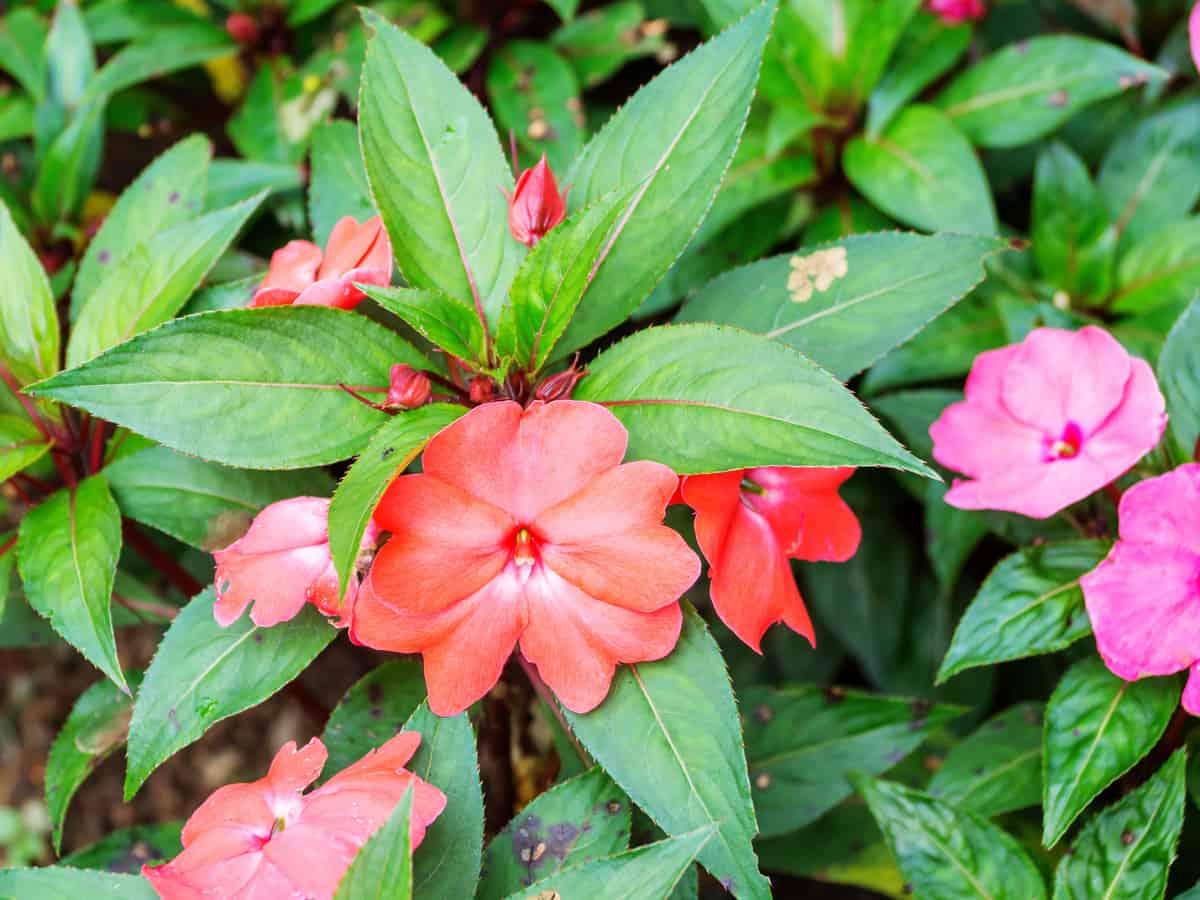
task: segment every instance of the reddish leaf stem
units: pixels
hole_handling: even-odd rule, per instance
[[[191,598],[202,590],[203,586],[174,559],[162,550],[134,523],[127,519],[122,519],[122,530],[125,540],[133,550],[160,573],[164,579],[178,590],[186,597]]]
[[[18,535],[14,535],[2,544],[0,547],[0,557],[1,557],[11,550],[18,540]]]
[[[175,607],[150,601],[137,600],[114,593],[112,597],[114,602],[136,613],[152,615],[161,618],[172,620],[178,616],[180,610]]]
[[[90,446],[88,466],[88,472],[94,474],[100,471],[103,461],[103,451],[107,426],[104,420],[92,418],[91,423],[92,431],[90,437]]]
[[[51,443],[62,443],[61,436],[57,434],[45,420],[37,409],[33,401],[21,391],[20,385],[16,380],[15,376],[4,367],[0,365],[0,378],[21,405],[32,422],[44,439]]]

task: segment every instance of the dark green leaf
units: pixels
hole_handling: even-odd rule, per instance
[[[916,748],[932,732],[962,712],[958,708],[835,688],[823,689],[813,685],[797,685],[778,690],[757,688],[742,692],[740,699],[744,711],[746,754],[761,836],[778,836],[812,823],[854,792],[846,776],[854,771],[877,776],[888,770]]]
[[[895,783],[863,777],[855,782],[883,831],[906,879],[923,900],[965,900],[970,897],[985,900],[1039,900],[1046,897],[1045,886],[1037,867],[1016,841],[1002,830],[974,813],[958,810],[923,793]]]
[[[102,100],[84,106],[70,121],[66,128],[53,139],[46,151],[35,175],[30,204],[38,218],[45,226],[73,219],[81,207],[93,184],[100,162],[103,141],[104,107]]]
[[[46,80],[44,48],[49,27],[33,6],[16,6],[6,15],[0,28],[0,66],[14,78],[37,103],[44,98],[46,90]]]
[[[469,362],[486,365],[487,357],[484,327],[477,312],[470,306],[435,289],[380,287],[363,284],[363,291],[385,309],[402,319],[429,341],[449,354]]]
[[[208,462],[161,447],[153,447],[125,457],[107,466],[104,474],[125,516],[160,530],[185,543],[209,552],[225,547],[244,534],[257,512],[270,503],[296,496],[326,496],[332,489],[332,480],[322,470],[302,470],[291,472],[244,471]]]
[[[216,624],[213,611],[215,594],[211,586],[192,600],[175,619],[162,640],[138,692],[129,729],[125,798],[130,800],[153,770],[177,751],[195,741],[219,721],[261,703],[296,677],[337,634],[316,610],[307,606],[296,618],[267,629],[254,626],[247,614],[225,629]]]
[[[95,683],[78,698],[50,750],[45,773],[46,805],[51,821],[55,852],[61,851],[62,833],[69,804],[76,791],[97,765],[125,742],[133,701],[132,697],[121,691],[110,680]],[[140,680],[140,673],[129,673],[130,684],[135,690]]]
[[[311,156],[311,177],[308,197],[309,215],[311,220],[314,240],[323,247],[337,221],[348,214],[361,222],[375,215],[360,148],[357,130],[351,121],[337,120],[320,124],[313,130]]]
[[[112,623],[111,592],[121,545],[120,512],[102,476],[85,479],[76,489],[61,489],[28,513],[22,521],[16,548],[19,570],[30,605],[51,623],[52,627],[127,694],[129,690],[118,658]]]
[[[60,335],[54,299],[45,270],[17,228],[6,206],[0,202],[0,276],[5,286],[0,295],[0,362],[22,383],[47,377],[58,370]]]
[[[990,147],[1011,147],[1027,143],[1049,133],[1086,106],[1135,86],[1159,81],[1167,76],[1162,70],[1104,42],[1072,35],[1046,35],[1006,46],[963,72],[939,95],[938,103],[949,117],[975,144]]]
[[[413,853],[411,845],[410,827],[413,799],[413,790],[406,791],[386,821],[368,840],[355,857],[339,884],[333,900],[411,900],[413,896]]]
[[[1166,225],[1139,241],[1124,254],[1118,267],[1116,292],[1111,305],[1115,311],[1126,313],[1142,313],[1164,307],[1181,307],[1192,300],[1200,290],[1200,217],[1193,217],[1180,222]]]
[[[143,865],[169,861],[182,851],[181,834],[183,822],[178,820],[154,825],[139,825],[114,831],[95,843],[74,852],[60,859],[61,865],[84,869],[95,869],[117,873],[139,874]]]
[[[331,773],[339,772],[380,746],[404,728],[405,724],[425,699],[427,693],[420,663],[413,659],[403,659],[381,664],[355,683],[330,714],[321,737],[330,754],[324,771]]]
[[[846,175],[853,185],[875,205],[897,220],[928,231],[940,230],[987,234],[996,233],[996,220],[990,190],[982,168],[969,142],[940,111],[931,106],[913,105],[901,111],[879,137],[855,137],[846,147],[843,164]]]
[[[932,797],[983,816],[992,817],[1015,810],[1037,805],[1041,802],[1042,734],[1043,706],[1039,703],[1024,703],[1009,708],[978,727],[974,733],[953,746],[929,784],[928,792]]]
[[[1108,542],[1089,540],[1037,546],[1023,549],[1005,558],[989,575],[959,623],[938,675],[939,683],[966,669],[1060,650],[1091,632],[1079,581],[1082,576],[1095,568],[1108,552]]]
[[[686,303],[677,318],[681,321],[707,321],[736,325],[791,345],[844,381],[849,379],[911,336],[971,291],[983,278],[982,260],[1007,245],[997,239],[957,235],[924,236],[892,232],[850,237],[750,264],[717,277]]]
[[[1192,302],[1172,327],[1159,358],[1157,369],[1158,379],[1167,400],[1168,421],[1176,459],[1190,460],[1200,439],[1200,298]]]
[[[557,784],[525,806],[489,844],[484,857],[484,875],[476,895],[477,900],[499,900],[572,867],[623,852],[629,846],[631,813],[628,799],[603,771],[597,767],[580,775]]]
[[[428,362],[398,335],[353,312],[323,307],[298,306],[209,312],[169,322],[31,390],[36,393],[84,408],[105,420],[124,425],[177,450],[231,465],[260,468],[297,468],[329,463],[357,454],[387,417],[350,396],[339,385],[387,387],[389,366],[402,361],[423,369]]]
[[[1113,275],[1117,233],[1112,227],[1104,199],[1091,180],[1084,162],[1065,144],[1054,142],[1039,154],[1035,173],[1032,233],[1034,254],[1042,274],[1055,286],[1073,297],[1104,298],[1109,292]]]
[[[717,832],[699,853],[700,863],[738,898],[769,898],[768,881],[759,872],[751,841],[757,831],[736,706],[720,651],[699,616],[684,602],[684,629],[674,652],[662,661],[620,667],[608,697],[596,710],[584,716],[564,711],[572,730],[613,779],[666,833],[677,836],[701,827],[716,826]]]
[[[591,87],[605,80],[629,60],[658,53],[665,44],[661,31],[645,28],[645,14],[641,4],[632,0],[619,1],[601,6],[562,26],[551,37],[551,43],[564,54],[574,67],[584,87]]]
[[[843,386],[789,346],[733,328],[701,324],[654,327],[633,335],[597,357],[575,394],[576,398],[598,402],[610,408],[630,431],[629,458],[657,460],[684,474],[766,465],[804,466],[881,465],[932,476],[933,472],[894,441]]]
[[[463,407],[439,403],[396,415],[377,431],[337,488],[329,512],[330,545],[340,585],[347,585],[359,554],[362,537],[378,503],[387,487],[416,457],[435,434],[463,414]]]
[[[27,419],[14,416],[0,415],[0,484],[31,465],[45,454],[51,446]]]
[[[372,12],[365,19],[376,31],[368,46],[359,104],[361,142],[368,180],[404,278],[414,287],[438,289],[456,299],[482,306],[491,324],[496,324],[506,291],[525,250],[506,228],[507,204],[501,189],[512,189],[512,179],[492,123],[476,99],[430,49]]]
[[[273,194],[299,189],[303,185],[302,173],[298,166],[289,162],[272,162],[249,159],[214,159],[211,165],[204,205],[206,209],[212,210],[243,202],[265,192]]]
[[[457,74],[465,73],[477,60],[489,43],[490,34],[488,30],[469,22],[459,22],[441,34],[431,46],[436,54],[442,59],[451,70]]]
[[[146,80],[161,78],[170,73],[195,66],[215,58],[229,55],[237,49],[225,30],[207,22],[197,22],[156,28],[144,37],[129,44],[108,59],[87,86],[87,99],[91,102],[101,102],[106,97]]]
[[[501,133],[513,132],[522,147],[535,158],[545,154],[552,169],[562,173],[575,159],[584,143],[584,112],[575,71],[563,57],[548,45],[531,41],[514,41],[498,49],[492,57],[487,74],[487,92]]]
[[[1055,874],[1054,900],[1089,900],[1100,897],[1110,900],[1157,900],[1165,895],[1168,875],[1184,820],[1186,750],[1176,752],[1149,781],[1097,815],[1085,825],[1072,845],[1071,852],[1062,857]]]
[[[1099,658],[1089,658],[1072,665],[1052,695],[1047,706],[1044,736],[1044,813],[1043,844],[1053,846],[1092,800],[1154,748],[1179,703],[1181,688],[1177,680],[1159,678],[1127,683],[1109,672]]]
[[[926,87],[953,66],[966,51],[970,42],[972,29],[968,23],[948,24],[935,14],[921,10],[912,19],[885,71],[869,98],[867,114],[866,133],[874,139],[886,127],[895,114]]]
[[[79,900],[86,897],[90,900],[157,900],[157,895],[148,881],[139,875],[114,874],[92,870],[56,866],[52,867],[0,869],[0,897],[10,897],[19,900],[26,898],[41,900]]]
[[[762,53],[774,9],[773,0],[657,76],[634,95],[590,141],[565,180],[574,186],[569,197],[573,209],[583,208],[614,192],[634,191],[611,237],[585,304],[581,306],[559,343],[559,356],[580,348],[622,321],[639,306],[690,241],[705,216],[737,146],[752,99]]]

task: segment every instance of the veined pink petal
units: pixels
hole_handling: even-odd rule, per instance
[[[1119,518],[1120,537],[1122,541],[1188,549],[1200,556],[1200,464],[1188,463],[1175,469],[1165,475],[1141,481],[1126,490],[1120,501]]]

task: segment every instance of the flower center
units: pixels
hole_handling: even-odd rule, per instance
[[[513,539],[512,559],[522,583],[527,580],[539,558],[536,541],[527,527],[520,527]]]
[[[1070,422],[1065,427],[1061,436],[1056,439],[1047,438],[1047,460],[1050,461],[1074,458],[1080,453],[1083,440],[1082,430],[1076,423]]]

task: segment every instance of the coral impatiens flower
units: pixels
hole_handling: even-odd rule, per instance
[[[934,458],[946,467],[971,477],[970,481],[956,480],[944,499],[957,508],[1005,510],[1036,518],[1049,517],[1117,479],[1158,443],[1166,425],[1165,403],[1149,364],[1128,354],[1111,335],[1092,325],[1075,332],[1049,328],[1034,329],[1023,342],[978,355],[966,383],[966,400],[948,406],[930,429]]]
[[[423,474],[401,476],[387,489],[374,515],[381,528],[391,532],[359,594],[350,633],[353,640],[377,649],[423,653],[430,708],[439,715],[457,714],[492,689],[515,644],[566,707],[583,714],[605,698],[617,663],[661,659],[675,647],[681,628],[680,596],[698,578],[700,562],[678,534],[661,523],[678,478],[664,465],[647,461],[621,464],[629,438],[623,424],[597,404],[561,400],[550,403],[535,402],[525,409],[510,400],[478,406],[434,437],[423,454]]]
[[[253,307],[288,305],[319,305],[352,310],[366,296],[354,286],[354,282],[383,286],[390,283],[393,262],[390,241],[378,215],[360,225],[350,215],[340,219],[331,232],[325,252],[311,242],[295,239],[273,253],[266,277],[257,290],[251,303]]]
[[[309,794],[301,792],[319,776],[328,756],[324,744],[316,737],[300,750],[290,741],[279,750],[265,778],[249,783],[227,785],[217,790],[193,813],[182,831],[183,852],[166,864],[141,869],[162,900],[197,900],[214,897],[223,900],[324,900],[333,896],[341,879],[362,846],[385,821],[410,787],[414,793],[410,823],[412,848],[419,846],[427,828],[444,810],[447,800],[443,793],[403,768],[420,744],[421,734],[403,731]]]
[[[1193,715],[1200,715],[1200,464],[1187,464],[1159,477],[1139,482],[1124,493],[1119,504],[1119,539],[1105,560],[1081,581],[1088,613],[1101,656],[1113,674],[1130,681],[1149,675],[1166,675],[1190,668],[1182,705]]]
[[[947,24],[954,25],[967,21],[981,19],[986,15],[986,8],[983,0],[928,0],[927,7],[930,12],[938,16]]]
[[[512,234],[520,242],[530,247],[535,246],[542,237],[562,221],[566,214],[566,190],[560,195],[555,177],[543,155],[541,160],[532,168],[522,172],[509,199],[509,223]]]
[[[331,556],[328,531],[329,498],[297,497],[270,504],[258,514],[248,531],[239,539],[224,549],[214,552],[216,601],[214,611],[217,622],[224,628],[238,619],[252,601],[251,619],[257,626],[268,627],[294,618],[308,601],[328,616],[342,616],[339,626],[347,625],[358,587],[357,576],[350,585],[345,596],[339,603],[339,584]],[[368,523],[361,546],[364,551],[373,548],[380,535],[374,521]]]
[[[718,616],[743,642],[761,654],[760,642],[767,628],[780,621],[815,644],[813,627],[791,571],[789,559],[844,562],[856,553],[862,532],[855,514],[836,492],[853,473],[854,468],[804,468],[770,467],[685,477],[680,499],[696,511],[695,529],[698,542],[710,566],[710,596]]]

